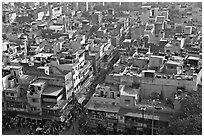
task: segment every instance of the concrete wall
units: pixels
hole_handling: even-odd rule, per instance
[[[72,74],[71,72],[69,73],[65,76],[65,85],[66,95],[66,99],[70,98],[72,95],[72,91],[69,90],[73,87],[73,83]]]
[[[177,87],[186,87],[184,88],[188,91],[192,90],[196,88],[195,79],[194,77],[194,81],[184,80],[171,79],[157,78],[142,78],[141,85],[141,95],[145,98],[149,98],[147,97],[151,96],[152,92],[156,92],[161,93],[162,90],[163,92],[163,96],[164,98],[168,98],[170,97],[172,93],[177,91]]]
[[[161,94],[162,91],[163,93],[162,92],[163,95],[164,100],[166,98],[171,98],[173,93],[176,93],[177,89],[177,87],[172,85],[163,85],[153,84],[149,84],[141,83],[141,97],[143,98],[147,98],[147,99],[152,96],[153,93],[156,92],[160,94]]]

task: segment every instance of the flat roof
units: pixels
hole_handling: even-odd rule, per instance
[[[145,73],[146,72],[156,73],[155,72],[157,71],[153,70],[143,70],[141,71]]]
[[[184,58],[180,56],[172,56],[173,59],[177,60],[181,60],[181,62]]]
[[[38,79],[36,80],[32,83],[31,84],[31,85],[40,86],[43,84],[44,84],[48,81],[43,79],[42,79]]]
[[[19,78],[22,79],[31,80],[35,78],[37,76],[31,75],[23,75]]]
[[[120,108],[119,106],[111,105],[96,103],[94,103],[90,101],[85,105],[86,110],[87,109],[94,110],[108,112],[118,113],[118,112]]]
[[[165,63],[167,64],[176,65],[180,65],[182,63],[174,61],[170,60],[169,60]]]
[[[131,39],[126,39],[122,42],[126,42],[130,43],[131,41]]]
[[[23,67],[21,66],[13,66],[8,65],[2,69],[4,70],[17,69],[21,69]]]
[[[53,30],[58,29],[62,30],[63,29],[61,25],[52,25],[54,26],[50,26],[49,29]]]
[[[156,22],[163,22],[165,18],[165,16],[157,16],[156,18]]]
[[[200,58],[199,57],[189,56],[188,59],[191,60],[199,60]]]
[[[55,54],[51,53],[39,53],[33,56],[36,57],[47,57],[45,58],[50,57]]]
[[[128,86],[125,86],[124,90],[121,92],[121,95],[132,96],[137,96],[135,95],[139,94],[139,90]]]
[[[162,56],[159,56],[153,55],[149,58],[160,58],[164,59],[166,57]]]
[[[50,85],[46,88],[45,88],[42,94],[43,95],[56,96],[61,92],[62,92],[63,88],[64,87],[58,86],[54,86]]]

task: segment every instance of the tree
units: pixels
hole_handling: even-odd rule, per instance
[[[186,94],[188,95],[184,97],[181,101],[181,108],[179,112],[172,115],[171,119],[170,117],[170,122],[168,127],[165,127],[158,130],[159,134],[178,135],[201,135],[202,133],[202,94],[202,90],[197,90],[199,91],[191,91]]]

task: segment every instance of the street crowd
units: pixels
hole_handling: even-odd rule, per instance
[[[70,116],[63,121],[65,122],[50,120],[40,119],[36,120],[22,117],[22,116],[5,113],[2,117],[2,127],[3,131],[16,130],[16,133],[21,133],[22,128],[25,127],[29,128],[29,129],[26,134],[29,135],[58,135],[66,130],[70,130],[69,129],[74,122],[78,119],[81,122],[79,123],[83,123],[83,120],[85,113],[83,106],[77,102],[76,103],[74,108],[70,114]]]

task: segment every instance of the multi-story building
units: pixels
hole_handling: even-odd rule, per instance
[[[141,134],[147,132],[147,134],[154,133],[160,127],[167,126],[169,121],[168,117],[172,114],[178,111],[181,107],[180,102],[182,95],[185,91],[197,90],[201,76],[202,70],[193,71],[193,69],[187,70],[183,60],[187,59],[177,56],[172,56],[167,60],[164,56],[146,55],[146,57],[143,53],[143,57],[144,59],[137,63],[144,64],[141,66],[134,66],[134,60],[130,59],[126,65],[122,64],[120,58],[114,66],[113,72],[107,75],[105,81],[104,85],[108,83],[118,87],[118,95],[120,102],[116,103],[117,109],[109,104],[117,117],[117,122],[113,125],[112,131],[121,131],[125,132],[129,134]],[[102,108],[102,106],[107,106],[102,103],[96,102],[99,103],[98,107],[91,107],[95,104],[93,102],[89,101],[86,107],[89,113],[99,114],[102,110],[101,116],[104,116],[99,119],[95,119],[94,126],[96,127],[102,123],[104,130],[109,128],[104,120],[106,119],[105,114],[109,113],[110,109]],[[198,57],[193,61],[194,57],[190,57],[189,64],[191,60],[191,65],[197,66]],[[142,55],[142,54],[137,52],[132,55],[136,59]],[[106,90],[105,86],[100,94],[105,96]],[[129,59],[130,54],[125,54],[125,61]],[[103,102],[110,101],[103,97]],[[91,124],[90,119],[92,119],[90,116],[88,119],[88,123]],[[128,65],[132,67],[124,67]],[[93,95],[92,100],[95,96],[97,95]],[[102,119],[103,122],[98,122]],[[142,70],[146,68],[148,70]],[[93,125],[89,126],[93,128]],[[153,68],[156,70],[151,70]],[[117,128],[115,127],[117,124]]]
[[[91,127],[97,128],[97,126],[101,125],[105,128],[110,131],[116,131],[118,119],[117,121],[117,114],[119,110],[120,94],[118,89],[118,85],[99,85],[96,87],[96,91],[93,95],[89,101],[86,105],[87,111],[88,109],[88,126]]]
[[[185,38],[176,38],[178,39],[174,39],[170,41],[170,42],[166,44],[164,48],[164,52],[167,54],[171,54],[176,52],[176,53],[180,54],[182,49],[184,48],[184,46]]]

